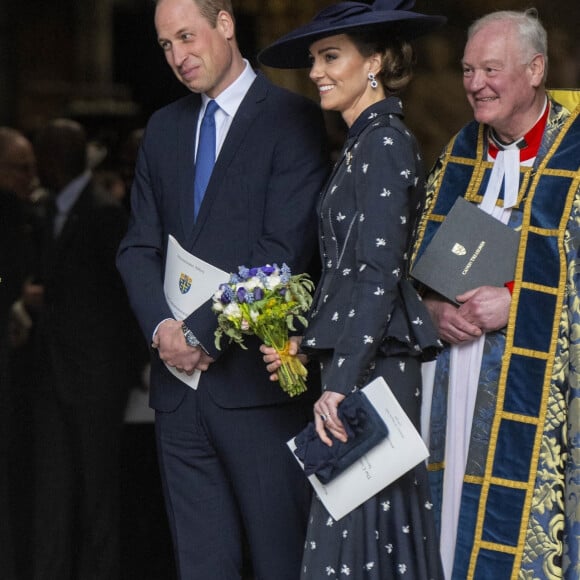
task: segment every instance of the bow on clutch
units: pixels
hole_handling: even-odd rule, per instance
[[[315,430],[314,423],[310,422],[295,438],[295,454],[304,466],[304,471],[307,476],[314,475],[325,485],[330,482],[388,436],[388,429],[385,423],[376,410],[362,391],[358,391],[346,397],[338,408],[338,417],[344,425],[348,439],[346,443],[336,439],[332,434],[328,434],[334,443],[331,447],[322,442]]]

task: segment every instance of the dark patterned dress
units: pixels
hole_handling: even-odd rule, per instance
[[[423,200],[424,180],[421,160],[415,140],[402,121],[402,106],[399,99],[391,97],[366,109],[351,127],[344,151],[324,191],[319,208],[320,242],[323,272],[314,300],[308,328],[302,344],[304,350],[321,362],[323,389],[347,395],[379,376],[384,377],[401,405],[419,429],[421,397],[421,363],[436,347],[436,335],[425,310],[405,298],[402,283],[407,267],[407,250],[415,221]],[[442,576],[425,465],[420,465],[338,521],[334,521],[317,497],[312,503],[301,576],[302,580],[342,579],[381,580],[408,578],[414,580],[439,580]]]

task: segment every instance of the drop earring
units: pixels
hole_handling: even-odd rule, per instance
[[[378,83],[376,79],[375,74],[371,72],[368,73],[368,78],[370,82],[370,85],[372,89],[376,89],[378,87]]]

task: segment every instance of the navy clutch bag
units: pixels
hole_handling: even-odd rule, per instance
[[[323,484],[327,484],[388,436],[388,428],[378,413],[362,391],[358,391],[347,396],[338,407],[338,416],[346,429],[348,440],[345,444],[328,433],[333,442],[332,448],[328,446],[321,441],[312,422],[295,437],[295,455],[304,464],[304,471],[307,476],[314,474]]]

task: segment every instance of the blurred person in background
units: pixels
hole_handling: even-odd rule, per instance
[[[3,579],[12,580],[16,578],[16,566],[13,516],[19,515],[16,509],[10,512],[14,497],[14,487],[11,482],[12,464],[18,442],[14,437],[14,395],[9,374],[9,357],[11,345],[9,326],[10,313],[13,306],[22,296],[26,273],[25,203],[32,190],[36,173],[36,161],[31,143],[21,132],[9,127],[0,127],[0,569]]]
[[[69,119],[54,119],[39,130],[34,141],[40,181],[49,193],[48,210],[44,220],[40,278],[45,287],[44,302],[37,335],[36,360],[43,372],[42,383],[34,397],[36,441],[36,487],[34,545],[34,580],[114,580],[119,578],[119,458],[124,413],[128,389],[134,379],[137,341],[134,323],[121,279],[115,267],[115,254],[127,227],[127,211],[109,193],[97,187],[87,163],[87,138],[83,126]]]

